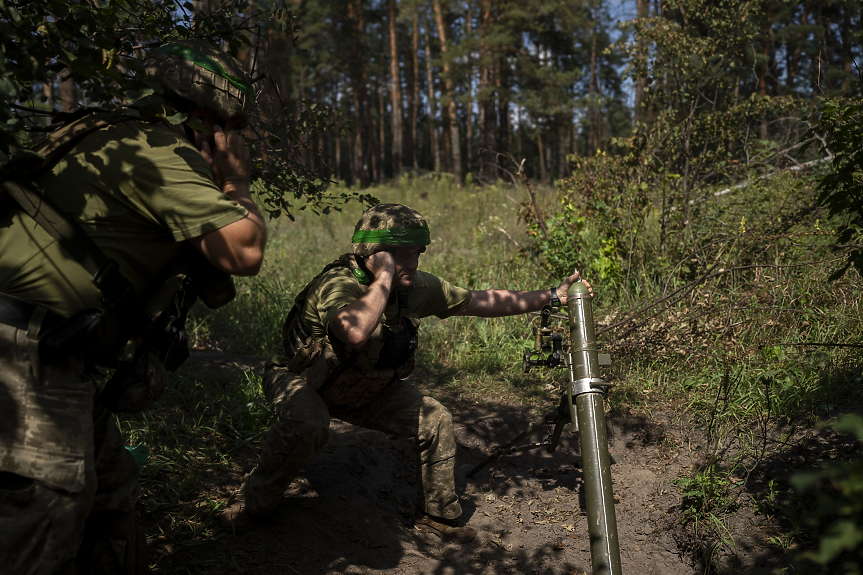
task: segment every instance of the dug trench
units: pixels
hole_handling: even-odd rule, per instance
[[[537,416],[522,405],[469,399],[443,385],[436,373],[420,370],[412,379],[419,388],[434,396],[452,411],[457,442],[457,486],[464,512],[462,518],[479,531],[478,539],[467,546],[444,542],[411,526],[417,494],[412,441],[332,421],[330,442],[287,491],[273,518],[238,536],[218,531],[215,517],[225,500],[240,484],[244,473],[253,467],[262,436],[218,457],[198,456],[205,471],[197,476],[197,486],[178,505],[160,506],[154,491],[146,486],[140,507],[155,572],[347,574],[421,573],[436,574],[484,574],[507,573],[576,574],[591,573],[591,567],[579,444],[567,428],[555,453],[539,449],[502,457],[469,480],[464,473],[487,455],[489,447],[509,441]],[[767,519],[742,506],[735,515],[735,542],[730,548],[704,537],[682,514],[680,491],[673,481],[699,465],[700,434],[677,412],[608,413],[609,448],[618,461],[611,467],[623,573],[700,574],[720,566],[719,572],[771,573],[788,559],[765,544],[773,530]],[[261,368],[261,358],[224,356],[210,352],[195,354],[185,369],[199,377],[216,370],[230,379]],[[541,441],[547,433],[542,429],[528,440]],[[151,446],[152,457],[159,457],[159,446]],[[196,450],[194,436],[186,449]]]

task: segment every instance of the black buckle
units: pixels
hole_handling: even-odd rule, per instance
[[[119,273],[120,269],[119,265],[114,259],[108,259],[97,271],[92,278],[92,282],[99,290],[104,292],[111,283],[115,280]]]

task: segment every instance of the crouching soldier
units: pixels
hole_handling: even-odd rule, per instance
[[[283,342],[272,349],[263,380],[263,391],[275,417],[256,467],[248,475],[219,518],[223,528],[237,532],[246,530],[253,521],[270,517],[287,487],[328,441],[331,416],[358,426],[413,439],[418,458],[416,527],[457,542],[468,543],[476,537],[476,530],[456,522],[462,512],[455,489],[455,445],[451,414],[442,405],[404,381],[414,369],[420,319],[434,315],[441,319],[453,316],[501,317],[536,311],[557,298],[565,305],[569,285],[578,279],[577,271],[555,288],[536,291],[484,290],[472,291],[455,286],[434,275],[418,270],[419,258],[431,240],[428,225],[418,212],[400,204],[380,204],[363,213],[353,233],[352,250],[327,267],[300,292],[283,328]]]
[[[135,523],[134,507],[140,491],[136,462],[125,448],[112,411],[140,411],[159,396],[165,384],[165,368],[174,369],[188,354],[182,329],[186,311],[197,296],[215,306],[229,300],[206,277],[230,283],[230,275],[254,275],[259,271],[266,241],[266,227],[249,193],[251,163],[248,148],[237,131],[247,126],[255,95],[238,61],[204,42],[187,41],[159,47],[143,63],[149,75],[165,92],[139,108],[112,112],[86,110],[76,114],[35,148],[41,155],[22,156],[5,166],[0,181],[0,474],[0,572],[12,575],[67,573],[131,573],[147,571],[146,542]],[[186,115],[187,122],[176,125],[145,119],[145,107]],[[93,364],[118,368],[103,390],[92,378]]]

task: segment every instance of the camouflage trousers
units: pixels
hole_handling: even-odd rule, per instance
[[[127,532],[134,529],[134,506],[140,491],[137,480],[138,470],[133,457],[126,450],[112,413],[94,405],[96,386],[92,379],[83,375],[83,365],[75,359],[51,365],[40,363],[36,338],[40,325],[37,318],[26,331],[0,323],[0,562],[4,573],[19,575],[65,573],[118,573],[123,567]]]
[[[452,519],[462,515],[454,485],[455,443],[450,413],[437,401],[424,395],[405,382],[397,381],[386,388],[371,402],[357,409],[329,412],[320,395],[299,376],[286,368],[270,365],[266,370],[263,381],[264,393],[276,419],[267,434],[264,448],[256,467],[245,477],[241,490],[247,509],[252,515],[262,518],[270,516],[286,489],[302,469],[318,454],[329,438],[329,426],[331,417],[362,427],[412,439],[417,457],[417,502],[419,509],[431,515]]]

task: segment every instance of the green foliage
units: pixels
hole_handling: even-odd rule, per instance
[[[544,262],[556,278],[571,274],[574,265],[585,276],[599,281],[613,291],[622,286],[628,250],[624,247],[629,239],[631,218],[627,218],[627,213],[640,213],[646,200],[643,192],[631,178],[633,173],[627,157],[608,156],[600,153],[594,158],[573,158],[573,176],[556,183],[560,191],[560,211],[544,219],[549,238],[543,236],[531,212],[525,212],[525,219],[531,223],[530,233],[538,239],[537,248]],[[619,208],[625,201],[628,212]]]
[[[0,5],[0,32],[4,39],[3,57],[0,61],[0,86],[5,101],[38,108],[42,102],[35,102],[34,90],[42,84],[55,82],[58,74],[75,82],[91,102],[107,106],[118,103],[134,101],[158,88],[147,84],[140,64],[141,46],[155,46],[174,39],[204,37],[217,44],[224,41],[232,55],[249,42],[246,34],[241,33],[245,28],[236,24],[236,16],[246,8],[246,4],[237,0],[224,1],[220,9],[192,24],[189,15],[194,9],[190,1],[179,7],[175,1],[148,0],[140,2],[113,0],[101,3],[48,0],[37,2],[20,2],[1,0]],[[10,147],[19,148],[30,142],[30,136],[22,114],[25,110],[4,107],[0,112],[0,152],[9,153]]]
[[[831,573],[838,572],[856,575],[863,573],[863,460],[858,455],[855,459],[830,462],[817,471],[795,474],[791,480],[800,499],[814,498],[814,505],[804,505],[806,512],[797,517],[803,526],[814,532],[817,539],[817,549],[803,553],[802,557],[820,565],[827,567]],[[850,435],[858,445],[863,441],[863,417],[850,413],[829,425],[833,430]]]
[[[822,178],[819,185],[820,194],[819,201],[828,208],[831,216],[838,216],[839,222],[834,249],[849,252],[844,266],[839,269],[830,277],[834,280],[842,276],[852,265],[858,272],[863,273],[863,100],[826,99],[820,109],[820,119],[810,133],[825,132],[828,138],[823,150],[833,157],[831,169]]]
[[[691,475],[677,478],[671,482],[679,487],[684,521],[696,523],[696,530],[699,522],[707,520],[721,523],[721,516],[733,511],[736,498],[732,491],[739,481],[735,479],[729,471],[721,468],[714,464],[709,464],[702,470],[695,472]]]
[[[45,120],[54,115],[43,87],[53,91],[54,82],[70,82],[77,87],[79,102],[67,102],[73,109],[83,102],[106,108],[132,104],[147,96],[162,93],[162,88],[146,79],[141,62],[148,49],[179,39],[196,38],[222,46],[235,57],[254,56],[259,70],[272,64],[263,55],[270,45],[261,41],[261,28],[272,43],[297,44],[299,29],[296,14],[281,0],[251,4],[244,0],[225,0],[207,14],[196,12],[195,3],[170,0],[83,2],[19,2],[0,0],[0,31],[4,38],[3,56],[0,60],[0,96],[12,105],[0,109],[0,153],[9,154],[28,145],[47,129]],[[338,109],[301,99],[288,100],[281,97],[280,78],[265,74],[257,79],[258,105],[248,135],[254,149],[253,192],[260,196],[271,218],[305,209],[325,214],[354,199],[369,204],[374,198],[357,192],[329,194],[325,153],[314,144],[322,132],[334,131],[340,116]],[[152,117],[176,124],[185,119],[180,115],[171,115],[159,105],[141,108],[152,111]]]
[[[370,189],[384,201],[405,203],[419,210],[430,224],[432,243],[421,259],[421,268],[468,289],[504,288],[519,289],[545,289],[560,279],[520,258],[518,249],[500,229],[513,236],[520,236],[524,232],[516,220],[516,203],[509,188],[493,186],[465,189],[454,186],[450,180],[427,176],[419,178],[402,178],[397,185]],[[294,297],[322,267],[350,249],[350,237],[361,209],[334,212],[324,218],[306,212],[297,216],[295,222],[281,221],[272,223],[265,267],[257,278],[241,278],[237,281],[239,296],[236,302],[215,311],[193,309],[193,342],[196,346],[213,347],[227,352],[263,355],[280,340],[282,323]],[[518,370],[523,352],[522,341],[530,338],[529,319],[524,317],[486,319],[454,317],[442,321],[432,317],[422,321],[419,363],[446,375],[450,384],[497,395],[515,392],[530,398],[542,397],[547,392],[538,386],[539,381],[548,381],[552,376],[538,371],[526,376]]]

